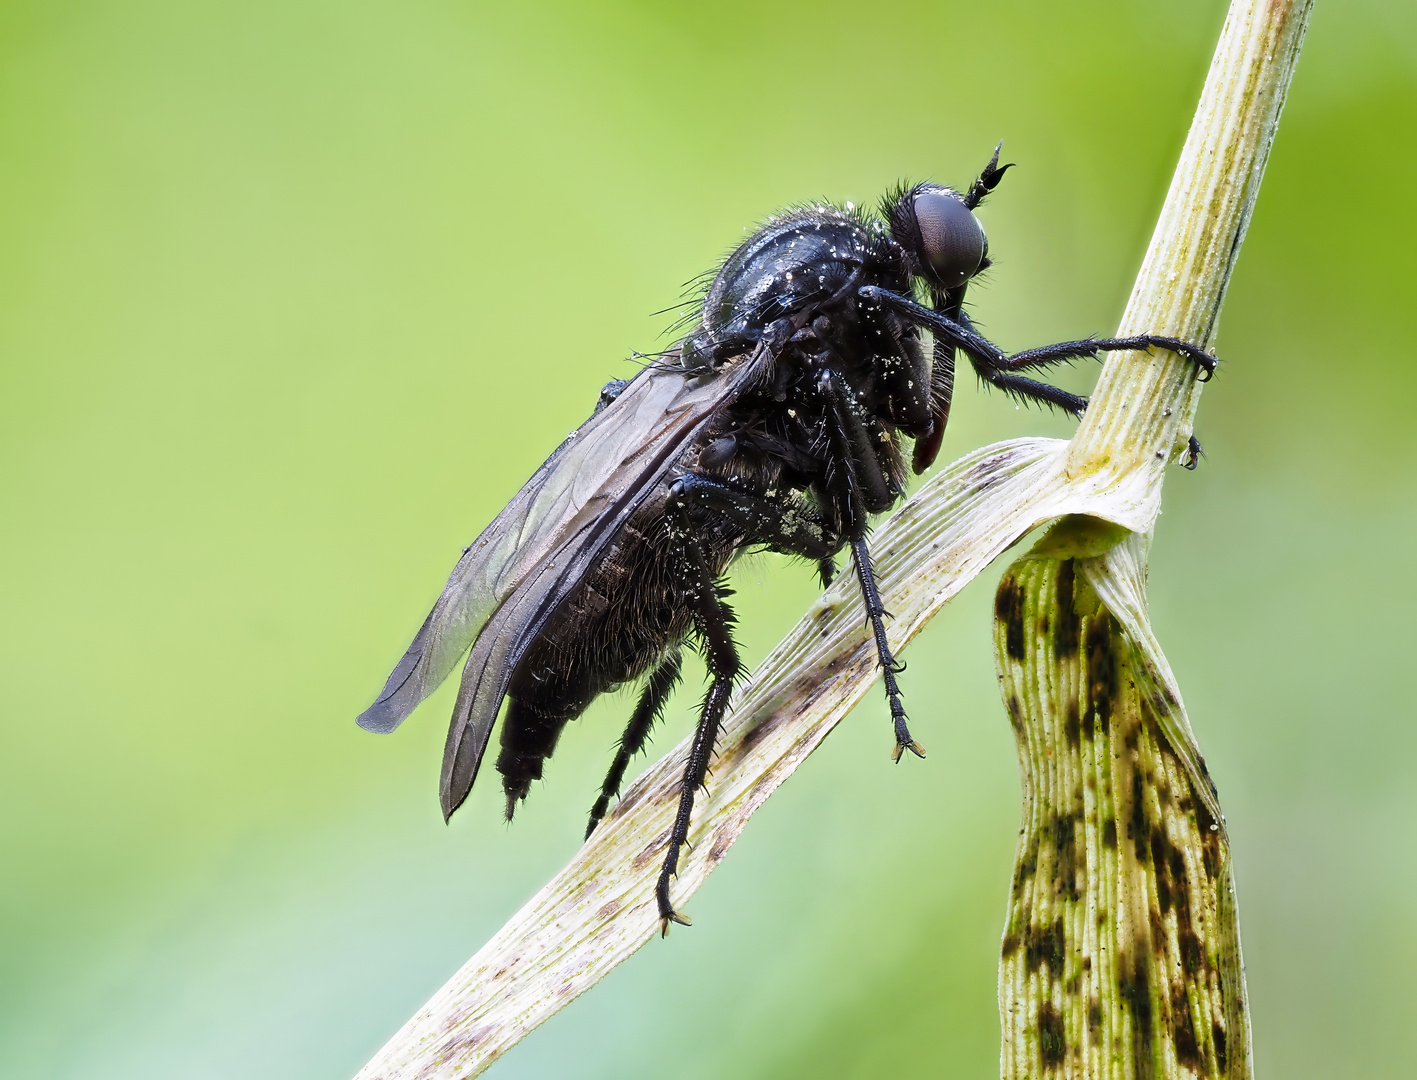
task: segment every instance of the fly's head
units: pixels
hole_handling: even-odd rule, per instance
[[[967,282],[990,265],[986,233],[973,211],[997,185],[1012,164],[998,165],[1001,143],[980,175],[964,193],[929,182],[908,187],[888,197],[883,207],[894,241],[903,251],[909,272],[925,282],[938,306],[959,307]]]
[[[908,269],[913,276],[923,278],[934,294],[960,293],[969,280],[989,265],[987,237],[965,194],[931,183],[920,183],[902,192],[887,209],[892,236],[905,254]]]

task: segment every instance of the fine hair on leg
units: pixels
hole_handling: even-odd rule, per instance
[[[665,704],[681,677],[682,656],[676,648],[655,669],[649,677],[636,707],[617,745],[616,753],[597,798],[590,812],[585,838],[588,839],[607,812],[611,800],[618,796],[628,764],[644,747],[653,728],[661,718]]]

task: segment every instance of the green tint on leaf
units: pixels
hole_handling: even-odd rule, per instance
[[[1084,533],[1072,519],[1057,527],[1005,574],[996,593],[994,640],[1000,685],[1019,752],[1023,815],[1002,948],[999,988],[1005,1078],[1086,1077],[1249,1077],[1249,1030],[1228,842],[1174,682],[1131,632],[1136,611],[1113,612],[1097,590],[1127,593],[1126,557],[1068,555],[1060,551]]]

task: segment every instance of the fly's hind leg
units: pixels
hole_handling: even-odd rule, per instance
[[[671,921],[686,925],[690,921],[672,907],[669,894],[670,882],[677,872],[680,849],[686,843],[696,790],[704,785],[717,735],[734,683],[743,669],[731,632],[733,616],[701,548],[688,513],[695,477],[685,477],[671,485],[668,502],[688,575],[687,587],[694,610],[695,627],[704,644],[704,656],[712,681],[705,698],[684,771],[678,808],[668,841],[668,847],[655,890],[662,935],[666,935]]]
[[[643,748],[650,732],[661,717],[666,701],[681,677],[681,655],[676,649],[651,674],[638,703],[619,741],[616,753],[592,810],[585,836],[587,840],[607,812],[610,801],[618,795],[628,764]]]

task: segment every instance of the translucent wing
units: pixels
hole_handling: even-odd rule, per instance
[[[651,368],[639,373],[610,405],[593,416],[561,445],[460,558],[441,595],[376,700],[356,721],[369,731],[392,732],[446,677],[471,645],[446,747],[441,789],[444,814],[451,814],[470,789],[514,667],[549,616],[582,580],[604,548],[711,419],[719,406],[736,395],[747,382],[753,363],[747,356],[725,366],[711,379],[689,379],[681,372]]]

